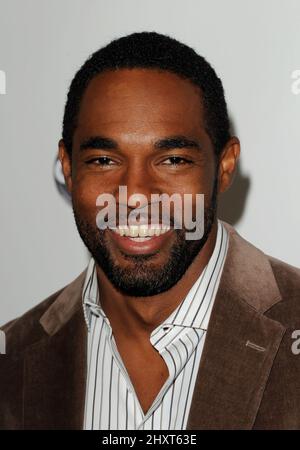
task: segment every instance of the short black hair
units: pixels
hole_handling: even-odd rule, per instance
[[[203,57],[199,55],[190,47],[168,36],[154,32],[136,32],[112,41],[92,54],[77,72],[70,85],[64,112],[62,136],[67,152],[71,157],[73,135],[77,125],[77,119],[81,100],[89,82],[96,76],[104,71],[128,68],[144,68],[164,70],[174,73],[183,78],[189,80],[201,90],[206,130],[213,144],[216,155],[219,156],[230,136],[230,126],[225,98],[222,83],[209,63]]]

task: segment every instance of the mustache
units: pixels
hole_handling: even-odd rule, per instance
[[[190,207],[189,202],[184,209],[181,204],[177,205],[175,203],[166,207],[158,203],[144,204],[143,206],[131,208],[130,206],[120,203],[114,203],[110,204],[107,200],[108,204],[104,204],[97,208],[96,221],[98,228],[103,229],[108,227],[109,228],[144,225],[150,227],[155,225],[166,226],[173,229],[182,229],[191,230],[193,229],[203,222],[202,214],[205,214],[205,209],[201,204],[202,210],[198,211],[198,208]]]
[[[124,206],[120,208],[118,206],[116,209],[112,208],[113,209],[107,208],[105,217],[111,217],[115,218],[116,226],[129,225],[143,225],[160,224],[169,226],[173,228],[177,225],[180,226],[180,219],[173,215],[168,212],[157,210],[149,212],[148,205],[139,208],[135,208],[131,210]],[[98,210],[101,211],[102,207]]]

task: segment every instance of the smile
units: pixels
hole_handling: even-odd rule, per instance
[[[173,230],[169,226],[159,224],[150,226],[146,225],[119,226],[115,228],[109,228],[110,234],[113,240],[119,249],[125,253],[130,254],[146,254],[158,252],[161,247],[167,240]]]
[[[113,231],[121,236],[125,236],[133,238],[144,238],[156,236],[160,236],[170,230],[170,226],[159,224],[149,226],[144,224],[145,225],[140,225],[120,226],[112,229]]]

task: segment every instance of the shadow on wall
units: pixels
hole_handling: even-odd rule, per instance
[[[251,183],[250,177],[242,172],[239,160],[238,164],[232,185],[230,187],[227,191],[219,196],[218,211],[218,217],[228,223],[234,226],[239,222],[243,215],[246,206],[247,198],[249,191]],[[230,126],[230,130],[231,136],[238,136],[236,128],[235,123],[231,114],[229,113]]]
[[[250,186],[250,178],[242,173],[239,164],[232,185],[228,190],[228,191],[220,195],[218,209],[218,217],[234,226],[238,223],[242,216],[245,209],[248,194]],[[71,199],[70,195],[66,189],[60,162],[57,158],[54,165],[54,178],[58,191],[71,207]]]

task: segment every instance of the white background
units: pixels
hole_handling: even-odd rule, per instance
[[[0,0],[0,69],[6,72],[6,95],[0,95],[1,201],[1,275],[0,324],[18,316],[73,279],[86,265],[88,256],[75,227],[71,209],[58,193],[53,180],[53,165],[61,132],[63,109],[69,84],[77,69],[91,53],[115,38],[137,31],[156,31],[171,35],[194,48],[212,64],[223,81],[228,105],[235,132],[240,138],[242,146],[240,170],[230,193],[224,197],[221,216],[232,223],[243,236],[267,253],[300,267],[299,245],[300,211],[299,203],[300,135],[300,96],[292,93],[292,72],[300,68],[300,0],[211,0],[207,1],[193,0]]]

